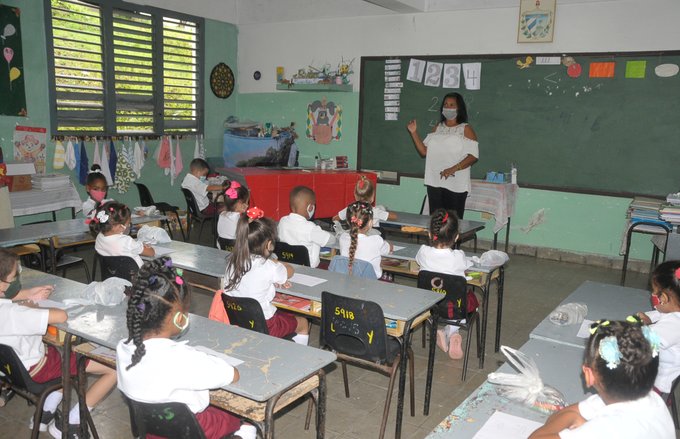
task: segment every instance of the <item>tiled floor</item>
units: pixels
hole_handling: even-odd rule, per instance
[[[514,347],[520,347],[528,338],[529,332],[565,297],[585,280],[589,280],[618,284],[620,272],[615,270],[542,260],[521,256],[512,256],[506,274],[502,332],[502,343]],[[493,352],[493,336],[495,329],[496,295],[491,293],[490,321],[486,361],[484,370],[479,370],[473,347],[466,382],[461,382],[462,361],[451,361],[446,354],[437,349],[430,413],[426,418],[423,414],[423,404],[427,359],[427,351],[421,347],[421,329],[417,330],[414,337],[416,400],[415,417],[409,416],[406,404],[402,438],[423,438],[491,373],[502,363],[502,354]],[[334,366],[328,369],[328,386],[326,438],[373,438],[378,436],[379,427],[387,384],[387,377],[350,366],[349,371],[351,398],[345,398],[340,368]],[[100,437],[110,439],[131,437],[128,412],[116,390],[96,409],[94,417]],[[5,407],[0,409],[0,438],[29,438],[28,421],[33,411],[21,398],[16,397]],[[276,417],[276,438],[286,439],[315,438],[313,428],[305,432],[303,427],[307,404],[300,403]],[[206,316],[211,298],[199,292],[193,296],[192,312]],[[627,286],[646,288],[647,276],[630,272],[627,281]],[[386,437],[393,437],[396,408],[396,389],[388,422]],[[314,326],[310,344],[318,346],[318,327]],[[81,274],[75,269],[69,275],[79,280]],[[400,278],[399,282],[413,284],[413,280]],[[204,233],[203,242],[208,243],[207,233]],[[50,437],[43,433],[40,438]]]

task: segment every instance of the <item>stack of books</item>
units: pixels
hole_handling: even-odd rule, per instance
[[[629,216],[632,222],[643,222],[654,223],[665,226],[670,227],[670,226],[665,220],[661,219],[660,213],[663,203],[661,200],[639,197],[635,197],[629,206],[628,211]]]
[[[60,190],[67,189],[71,186],[69,175],[57,174],[36,175],[31,176],[32,187],[35,189],[45,191]]]
[[[680,206],[664,206],[660,211],[661,219],[673,225],[680,225]]]

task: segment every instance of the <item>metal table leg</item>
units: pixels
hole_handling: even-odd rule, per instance
[[[398,395],[397,414],[395,436],[396,439],[401,439],[401,430],[403,417],[405,386],[408,360],[408,347],[410,346],[411,334],[411,326],[414,320],[410,320],[405,322],[403,337],[403,342],[401,346],[401,358]]]
[[[438,322],[438,314],[434,307],[430,312],[432,317],[429,348],[428,355],[428,363],[426,383],[423,415],[428,416],[429,414],[429,409],[431,397],[431,391],[433,378],[433,374],[435,355],[436,333]],[[422,331],[426,331],[424,327]]]

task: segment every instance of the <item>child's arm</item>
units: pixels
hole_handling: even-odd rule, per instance
[[[529,437],[529,439],[560,439],[559,432],[564,430],[576,428],[584,424],[586,420],[579,412],[578,404],[573,404],[550,416],[544,425],[532,433]]]
[[[289,263],[281,262],[281,264],[283,264],[286,269],[287,273],[287,278],[289,279],[293,276],[295,272],[293,267]]]
[[[237,368],[235,367],[234,366],[234,370],[232,383],[234,383],[238,381],[240,377],[240,375]]]
[[[55,308],[49,308],[49,312],[48,323],[49,324],[63,323],[67,321],[68,317],[67,313],[63,310]]]
[[[207,185],[207,189],[205,189],[209,192],[219,192],[224,190],[222,186],[223,185]]]
[[[143,244],[143,249],[140,253],[141,256],[151,257],[155,256],[155,251],[153,247],[147,244]]]
[[[50,294],[54,291],[54,285],[43,285],[26,289],[22,289],[12,300],[16,302],[24,300],[40,301],[48,298]]]
[[[388,212],[388,220],[396,220],[397,218],[397,217],[396,213],[392,212]]]

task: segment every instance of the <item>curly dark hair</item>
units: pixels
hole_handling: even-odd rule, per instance
[[[680,303],[680,279],[676,273],[680,268],[680,261],[666,261],[656,267],[652,275],[652,285],[654,285],[660,290],[670,295],[674,296],[676,302]]]
[[[128,206],[125,205],[116,201],[109,201],[94,209],[90,216],[89,228],[92,235],[96,237],[100,233],[106,233],[112,230],[113,227],[117,225],[126,224],[131,220],[131,212]],[[102,212],[106,215],[106,222],[99,219],[99,213]]]

